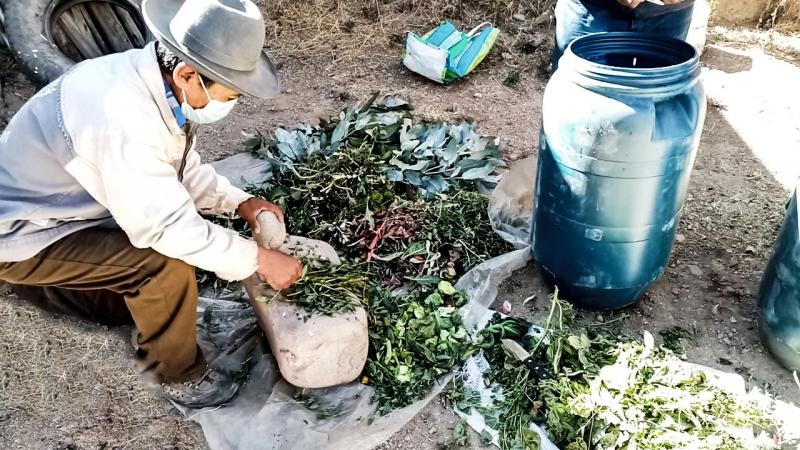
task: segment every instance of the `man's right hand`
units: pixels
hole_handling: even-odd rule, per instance
[[[646,0],[617,0],[618,3],[622,5],[631,9],[633,9],[637,7]]]
[[[295,258],[285,254],[277,250],[270,250],[259,247],[258,252],[258,263],[257,274],[275,290],[280,290],[288,288],[302,277],[303,273],[303,268],[300,262]]]

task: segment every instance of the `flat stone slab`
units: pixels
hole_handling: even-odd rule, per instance
[[[243,282],[256,314],[260,326],[265,332],[282,375],[290,383],[301,388],[323,388],[351,382],[360,375],[366,362],[368,351],[368,324],[366,311],[361,307],[350,313],[328,316],[313,314],[294,304],[284,300],[254,275]],[[290,236],[281,250],[288,254],[301,255],[340,265],[340,260],[334,249],[327,243],[299,237]],[[257,301],[256,298],[268,298],[268,302]]]

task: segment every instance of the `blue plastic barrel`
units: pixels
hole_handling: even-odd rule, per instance
[[[535,194],[535,209],[531,234],[533,255],[548,282],[559,287],[565,298],[589,309],[614,309],[633,303],[665,271],[699,143],[706,109],[704,90],[699,80],[700,70],[698,54],[692,46],[680,40],[641,33],[599,33],[578,38],[568,47],[545,91]]]
[[[800,234],[797,205],[797,189],[789,205],[785,219],[775,244],[773,255],[769,261],[762,279],[759,291],[759,323],[765,343],[776,358],[785,366],[791,370],[800,370]]]

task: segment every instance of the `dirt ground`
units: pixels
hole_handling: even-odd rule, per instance
[[[763,163],[726,116],[727,106],[712,98],[706,119],[702,142],[677,240],[667,272],[635,306],[611,313],[581,313],[586,325],[611,327],[626,336],[640,336],[644,329],[657,334],[677,324],[691,333],[684,346],[688,360],[744,375],[752,386],[766,387],[781,398],[800,404],[800,390],[787,371],[774,362],[760,343],[756,322],[756,295],[758,282],[783,216],[783,207],[789,192]],[[207,160],[216,160],[240,151],[245,134],[327,116],[377,90],[402,95],[411,101],[419,115],[451,121],[467,117],[478,121],[481,132],[502,137],[509,161],[535,155],[550,40],[547,17],[528,11],[523,20],[503,20],[505,35],[484,64],[467,80],[444,88],[410,74],[400,65],[400,30],[427,28],[438,19],[407,8],[382,9],[376,8],[331,11],[337,21],[336,33],[328,39],[301,39],[299,34],[276,35],[270,49],[283,77],[284,95],[268,102],[245,98],[226,121],[204,130],[199,147]],[[190,449],[206,447],[201,429],[145,388],[133,371],[129,329],[110,329],[40,312],[5,294],[0,297],[0,440],[0,449]],[[436,400],[381,449],[433,449],[448,438],[455,416]],[[503,287],[498,302],[511,301],[514,314],[542,320],[549,293],[533,265],[516,273]],[[0,130],[35,90],[4,54],[0,54]],[[704,54],[704,63],[710,70],[733,74],[747,71],[736,51],[719,44]],[[797,105],[784,119],[794,129],[800,121]],[[762,114],[771,107],[768,98],[752,115]],[[797,141],[783,143],[786,153],[797,147]],[[521,301],[535,293],[537,299],[523,306]],[[462,24],[484,18],[465,16]],[[751,51],[763,54],[756,46]]]

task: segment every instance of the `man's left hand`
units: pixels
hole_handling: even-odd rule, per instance
[[[259,214],[264,211],[269,211],[275,214],[280,222],[284,222],[284,215],[282,209],[278,206],[268,201],[259,198],[253,197],[241,203],[237,208],[236,212],[239,216],[247,221],[254,233],[260,233],[260,225],[256,219]]]

